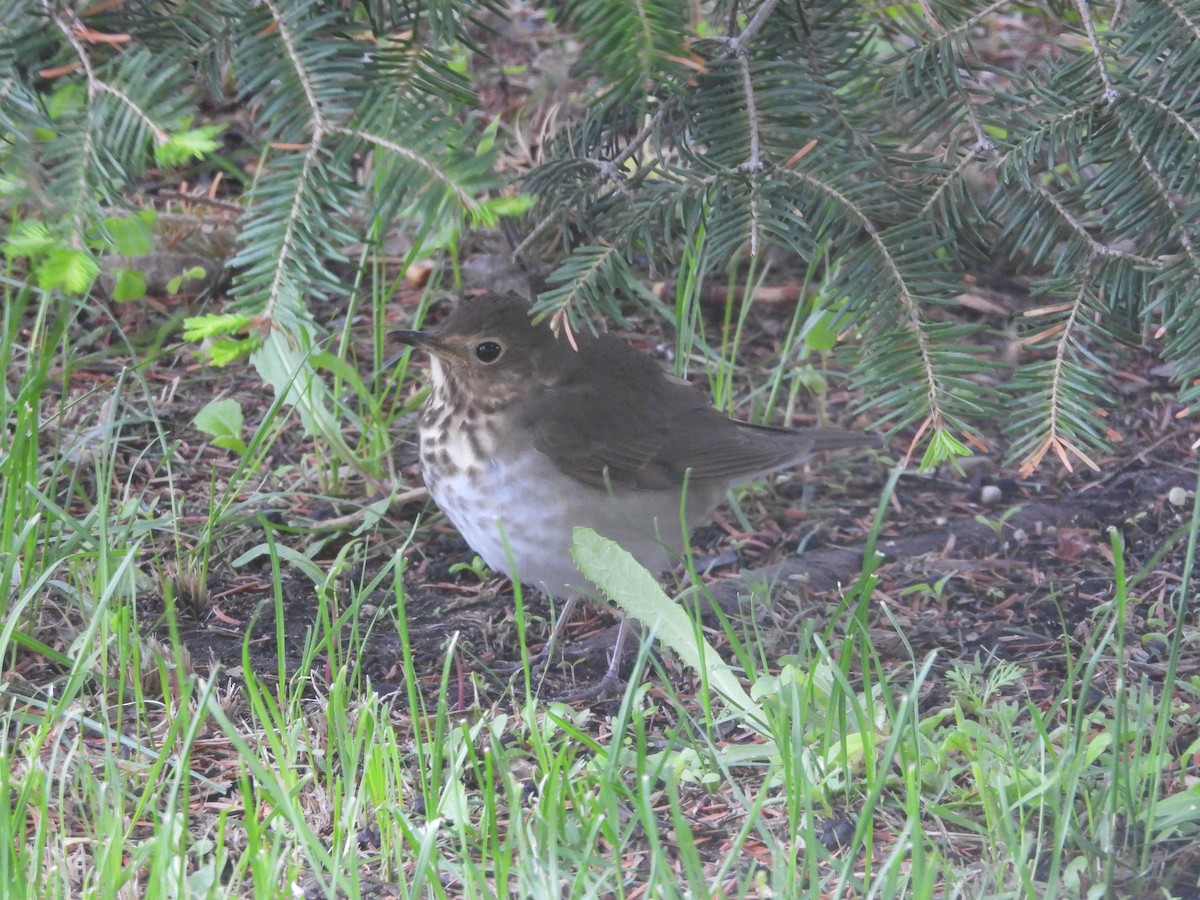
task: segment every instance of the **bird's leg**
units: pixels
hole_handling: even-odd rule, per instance
[[[542,649],[530,656],[528,661],[531,673],[540,674],[552,657],[554,650],[579,599],[579,594],[570,594],[566,600]],[[504,664],[495,668],[502,674],[512,674],[524,668],[524,662],[513,664]]]
[[[619,671],[623,653],[623,648],[628,629],[628,619],[622,612],[619,619],[617,634],[613,644],[611,657],[606,672],[598,681],[583,687],[556,695],[552,698],[557,701],[567,703],[585,700],[601,700],[607,698],[614,690],[620,682]]]
[[[601,700],[607,698],[620,683],[619,673],[629,626],[627,617],[622,612],[619,616],[616,636],[611,649],[611,655],[604,675],[595,682],[571,691],[556,694],[549,699],[566,703],[587,700]],[[528,661],[531,674],[540,675],[552,657],[571,614],[581,595],[572,594],[567,599],[544,646],[537,653],[530,656]],[[506,665],[498,670],[512,675],[522,669],[525,663]]]

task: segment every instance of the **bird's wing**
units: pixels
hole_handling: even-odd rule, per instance
[[[686,476],[693,483],[731,484],[795,464],[818,450],[867,444],[864,435],[838,429],[795,430],[737,423],[713,408],[705,396],[687,384],[668,377],[653,360],[624,345],[609,344],[594,351],[588,367],[621,367],[629,378],[600,378],[608,387],[597,391],[595,379],[578,376],[545,388],[522,419],[535,447],[552,458],[562,473],[591,486],[609,489],[664,490],[682,485]]]

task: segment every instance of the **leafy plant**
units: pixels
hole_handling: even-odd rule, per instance
[[[346,297],[346,247],[370,234],[379,235],[401,210],[417,244],[454,223],[489,224],[512,209],[482,196],[499,184],[493,173],[494,148],[470,114],[471,86],[454,64],[476,10],[450,7],[433,16],[400,5],[362,13],[317,2],[252,4],[237,1],[190,6],[185,15],[148,15],[139,7],[5,4],[6,52],[0,60],[0,77],[7,93],[0,107],[0,128],[10,137],[2,153],[5,171],[27,171],[28,184],[7,183],[7,197],[24,210],[4,245],[9,259],[23,259],[40,287],[81,295],[92,287],[110,246],[123,254],[136,216],[123,215],[147,201],[133,193],[140,181],[229,150],[218,142],[224,123],[196,121],[199,109],[223,102],[226,89],[254,112],[243,135],[257,158],[248,180],[234,258],[233,302],[225,314],[188,325],[191,340],[209,339],[214,361],[225,362],[247,352],[263,379],[299,411],[306,429],[322,436],[344,458],[350,455],[329,395],[311,360],[324,335],[308,307],[313,296]],[[118,299],[139,296],[136,278],[118,279]]]

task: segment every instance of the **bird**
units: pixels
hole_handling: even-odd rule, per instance
[[[716,410],[703,392],[666,372],[657,362],[613,335],[559,332],[531,318],[531,305],[518,294],[490,294],[461,301],[435,331],[393,331],[399,342],[430,354],[430,391],[418,417],[419,468],[432,499],[475,552],[491,568],[564,602],[557,622],[540,656],[549,654],[577,599],[591,591],[569,554],[575,526],[585,526],[620,545],[651,572],[661,572],[676,562],[689,534],[712,515],[731,487],[798,464],[822,451],[870,446],[876,439],[862,432],[833,427],[788,428],[737,421]],[[622,617],[609,670],[594,688],[565,699],[601,696],[615,685],[626,624]]]

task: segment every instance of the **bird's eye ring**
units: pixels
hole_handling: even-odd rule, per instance
[[[499,359],[503,352],[503,348],[498,342],[491,340],[486,340],[477,345],[475,352],[476,358],[485,364],[490,364]]]

